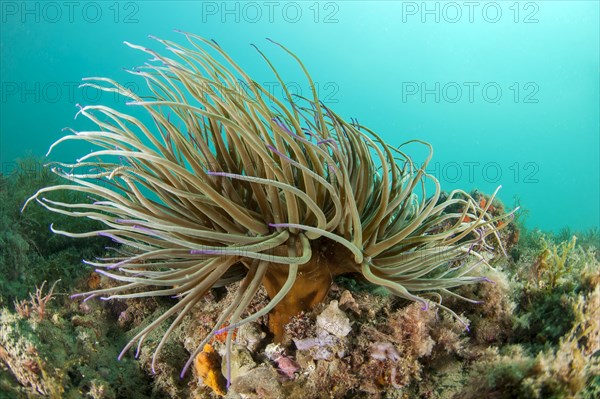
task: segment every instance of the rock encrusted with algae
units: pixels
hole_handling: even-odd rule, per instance
[[[228,377],[230,381],[234,381],[239,377],[244,375],[257,366],[256,362],[253,359],[251,351],[247,348],[241,345],[233,345],[228,362],[226,356],[223,356],[221,364],[221,371],[222,375]]]
[[[269,365],[263,364],[251,370],[247,373],[235,379],[230,386],[230,391],[226,398],[229,399],[249,398],[276,399],[287,397],[286,396],[279,380],[279,376],[275,369]]]
[[[224,397],[228,399],[265,398],[348,398],[459,399],[492,396],[499,398],[555,398],[578,397],[592,399],[600,396],[599,341],[600,265],[598,252],[592,247],[574,246],[565,258],[565,273],[548,283],[535,281],[549,276],[529,272],[540,258],[551,261],[543,252],[544,246],[530,244],[525,248],[517,248],[521,256],[517,263],[503,261],[494,265],[495,270],[479,271],[494,282],[463,287],[456,293],[481,300],[480,304],[468,304],[453,298],[444,298],[444,303],[455,310],[470,329],[443,311],[423,310],[420,304],[403,301],[342,280],[333,285],[324,303],[293,318],[286,328],[286,339],[281,344],[273,344],[265,317],[237,329],[228,364],[225,358],[225,343],[216,336],[203,356],[204,376],[190,372],[181,380],[179,373],[189,354],[211,329],[222,310],[235,296],[239,283],[210,292],[174,331],[152,374],[150,363],[157,340],[150,336],[137,361],[129,353],[118,363],[115,359],[123,344],[150,319],[170,305],[168,298],[152,301],[128,300],[109,303],[91,300],[86,302],[70,301],[61,295],[49,303],[43,318],[22,316],[7,307],[0,311],[0,388],[12,398],[37,396],[110,398],[191,398],[198,399]],[[251,305],[254,311],[266,305],[268,297],[261,293]],[[559,312],[547,313],[553,304],[560,304]],[[548,325],[559,319],[561,329]],[[226,386],[225,379],[229,374],[230,386]],[[92,281],[104,286],[108,281]]]
[[[48,397],[55,398],[67,398],[86,397],[95,399],[130,398],[147,398],[152,390],[149,378],[132,359],[116,362],[119,349],[110,335],[110,330],[114,322],[100,304],[86,303],[84,307],[75,302],[65,304],[61,297],[49,303],[43,319],[36,317],[24,317],[6,308],[0,309],[0,373],[8,385],[2,387],[2,393],[6,393],[10,398]],[[11,378],[19,384],[9,384]]]
[[[265,331],[261,330],[261,326],[255,322],[251,322],[241,326],[237,331],[237,337],[236,341],[245,346],[248,350],[253,352],[257,350],[267,335]]]
[[[5,364],[20,384],[31,389],[35,392],[42,395],[46,395],[53,391],[52,383],[42,378],[41,371],[45,364],[40,358],[34,342],[36,338],[33,328],[28,334],[21,331],[21,321],[17,315],[4,308],[0,314],[0,358]]]

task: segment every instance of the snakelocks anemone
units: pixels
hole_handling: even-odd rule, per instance
[[[241,280],[239,291],[183,369],[215,334],[227,332],[227,348],[231,347],[234,328],[268,314],[270,328],[277,340],[290,317],[321,302],[335,276],[352,272],[400,297],[420,302],[425,310],[432,305],[458,316],[442,304],[442,296],[449,295],[475,302],[450,291],[454,287],[486,280],[474,274],[478,266],[486,265],[494,252],[502,251],[498,234],[510,213],[493,217],[488,211],[494,197],[483,207],[461,189],[443,195],[437,179],[425,171],[433,153],[430,144],[415,139],[395,147],[386,143],[377,134],[357,122],[348,123],[317,99],[316,88],[301,61],[285,47],[274,43],[296,60],[313,92],[308,98],[292,95],[269,59],[257,48],[283,89],[283,98],[278,98],[246,74],[216,43],[184,32],[188,45],[157,39],[171,55],[167,57],[147,48],[125,43],[152,56],[148,65],[128,72],[146,80],[149,96],[142,97],[109,78],[88,78],[83,85],[126,97],[129,107],[140,107],[145,116],[139,118],[102,105],[83,105],[77,113],[97,125],[96,130],[74,131],[54,143],[50,148],[68,140],[82,140],[97,147],[73,163],[51,162],[52,171],[66,180],[64,184],[39,189],[27,202],[34,200],[49,210],[66,215],[97,220],[105,227],[98,231],[70,232],[51,226],[53,232],[71,237],[105,236],[122,245],[111,257],[85,261],[100,273],[121,283],[117,286],[73,295],[77,297],[110,299],[173,296],[172,307],[132,338],[120,356],[137,342],[138,346],[163,322],[172,322],[154,352],[153,363],[170,333],[210,289]],[[59,189],[86,193],[87,203],[64,203],[44,196]],[[267,306],[244,318],[244,311],[262,285],[271,299]],[[429,154],[422,163],[414,162],[405,150],[410,145],[425,146]]]

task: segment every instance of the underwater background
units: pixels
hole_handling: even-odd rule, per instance
[[[600,397],[600,22],[600,1],[0,1],[0,399],[37,397],[109,399],[244,398],[560,399]],[[149,93],[143,79],[127,72],[149,61],[148,54],[128,47],[124,41],[170,54],[153,36],[190,46],[179,30],[215,40],[255,81],[283,100],[284,90],[253,44],[269,58],[292,93],[309,97],[311,88],[299,64],[268,38],[282,44],[298,56],[311,75],[322,103],[346,120],[369,127],[394,147],[413,139],[431,143],[435,151],[426,171],[438,179],[443,190],[463,189],[494,218],[495,240],[486,241],[481,229],[464,239],[476,239],[465,252],[490,251],[480,268],[458,259],[443,264],[443,276],[466,268],[477,283],[461,285],[439,297],[432,291],[431,308],[396,295],[356,273],[337,276],[324,287],[325,299],[292,317],[282,328],[284,339],[276,344],[269,314],[233,328],[231,352],[221,317],[246,287],[238,281],[208,289],[177,325],[154,362],[155,350],[169,323],[160,323],[136,353],[119,354],[133,337],[182,301],[168,295],[102,301],[81,299],[82,292],[114,289],[119,283],[84,263],[135,252],[126,245],[115,246],[107,237],[72,238],[53,233],[48,226],[75,232],[98,230],[97,220],[53,214],[34,202],[22,213],[22,203],[40,188],[62,183],[43,166],[49,146],[72,128],[80,132],[95,126],[83,117],[74,118],[80,106],[100,104],[140,117],[122,98],[80,85],[85,77],[110,77],[142,96]],[[49,160],[71,162],[91,150],[86,144],[70,140],[53,149]],[[243,313],[254,314],[270,302],[264,282]],[[401,147],[420,164],[427,155],[423,145]],[[77,203],[80,193],[57,191],[51,200]],[[343,260],[322,247],[318,255],[341,264]],[[132,270],[143,272],[146,261],[131,263]],[[194,360],[187,375],[181,378],[182,365]],[[509,224],[506,214],[517,206],[521,207]],[[489,197],[500,184],[499,203]],[[461,226],[473,221],[463,214]]]
[[[511,209],[517,201],[527,211],[527,226],[555,232],[567,226],[573,230],[586,230],[600,226],[599,3],[595,1],[509,1],[483,2],[307,1],[283,2],[164,1],[82,2],[2,1],[1,64],[2,95],[0,120],[2,173],[9,176],[17,167],[15,159],[30,153],[43,156],[64,127],[82,128],[82,121],[73,121],[77,104],[102,103],[112,107],[123,100],[77,88],[83,77],[106,76],[143,89],[141,81],[122,71],[145,63],[144,55],[124,45],[123,41],[161,49],[148,35],[181,40],[176,28],[216,40],[253,78],[281,96],[283,91],[251,43],[256,45],[270,57],[288,84],[300,94],[308,94],[309,88],[300,68],[265,37],[275,39],[297,54],[310,72],[324,103],[346,119],[355,118],[378,133],[394,146],[414,138],[431,142],[436,152],[428,170],[439,179],[443,190],[476,188],[489,194],[501,183],[500,199]],[[79,151],[72,146],[67,156],[74,157]],[[61,159],[66,149],[52,155]]]

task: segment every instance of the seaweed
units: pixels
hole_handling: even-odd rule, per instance
[[[47,212],[41,207],[30,207],[21,214],[21,208],[26,199],[37,190],[48,185],[60,183],[60,178],[44,167],[42,158],[28,156],[17,160],[15,170],[9,175],[0,175],[0,272],[3,277],[0,281],[0,288],[3,303],[11,303],[16,299],[25,297],[31,288],[44,281],[61,281],[58,288],[70,287],[76,279],[89,271],[80,266],[81,258],[90,258],[101,253],[106,242],[106,237],[75,240],[52,233],[48,227],[52,224],[67,231],[90,231],[96,226],[96,222],[81,218],[72,218]],[[58,201],[67,201],[80,194],[69,192],[58,192],[48,197]]]
[[[44,318],[34,312],[27,316],[13,312],[5,307],[0,310],[0,378],[2,382],[0,393],[10,392],[10,398],[48,397],[53,398],[69,398],[82,397],[98,399],[141,398],[150,397],[151,381],[132,359],[125,359],[117,365],[113,364],[123,337],[118,338],[116,344],[110,330],[113,321],[100,303],[79,305],[73,301],[67,304],[64,297],[57,296],[55,301],[49,301],[53,296],[52,289],[44,295],[40,286],[32,298],[40,297],[44,305]]]
[[[575,322],[574,302],[576,299],[573,294],[588,290],[591,282],[587,283],[583,276],[590,268],[597,267],[597,256],[594,248],[585,249],[578,245],[576,236],[572,236],[569,240],[556,244],[542,235],[536,247],[540,249],[530,262],[529,266],[522,269],[518,275],[519,280],[524,281],[521,288],[513,343],[520,342],[529,344],[534,352],[550,345],[554,346],[558,344],[560,339],[570,330]]]
[[[600,326],[597,322],[600,318],[600,292],[597,287],[587,294],[579,296],[572,307],[574,322],[569,331],[559,339],[558,345],[539,352],[535,355],[530,354],[522,344],[505,347],[500,353],[497,349],[492,349],[473,367],[471,380],[466,391],[461,393],[460,397],[469,399],[483,397],[528,399],[595,398],[600,391]]]

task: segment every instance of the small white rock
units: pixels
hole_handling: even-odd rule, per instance
[[[280,356],[284,354],[284,348],[279,344],[273,343],[269,343],[266,348],[264,352],[266,357],[270,360],[274,360]]]
[[[342,310],[338,306],[338,301],[332,300],[329,305],[317,318],[317,332],[321,330],[340,338],[347,336],[351,330],[350,320]]]
[[[223,357],[221,366],[221,370],[224,376],[227,376],[229,367],[231,381],[232,381],[246,374],[257,366],[253,359],[251,354],[246,347],[239,345],[233,345],[230,361],[228,366],[226,357]]]
[[[256,351],[256,350],[262,341],[266,336],[265,332],[261,330],[257,323],[251,322],[243,325],[237,330],[236,341],[244,345],[252,352]]]

